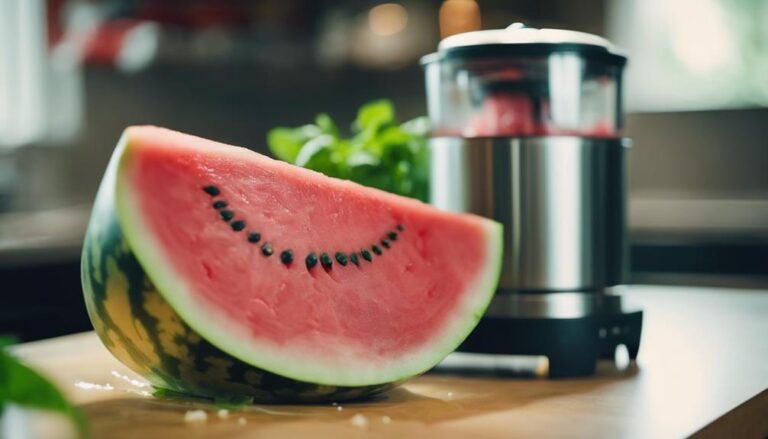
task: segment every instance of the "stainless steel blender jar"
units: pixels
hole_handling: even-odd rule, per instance
[[[621,77],[626,58],[602,37],[574,31],[530,28],[515,24],[505,29],[470,32],[449,37],[440,42],[437,52],[424,57],[429,115],[433,123],[431,185],[431,202],[442,209],[475,213],[495,219],[505,225],[504,262],[499,289],[484,319],[460,349],[471,352],[548,356],[550,377],[592,375],[598,356],[612,356],[617,345],[624,344],[633,360],[639,350],[642,311],[626,309],[616,290],[624,282],[627,264],[625,151],[629,143],[622,135]]]

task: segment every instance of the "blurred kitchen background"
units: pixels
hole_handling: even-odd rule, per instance
[[[768,2],[761,0],[535,0],[355,1],[285,0],[0,0],[0,333],[14,333],[27,340],[90,329],[82,300],[79,276],[80,247],[92,199],[111,152],[123,128],[132,124],[157,124],[266,152],[265,133],[276,125],[299,125],[311,121],[318,112],[327,112],[344,125],[363,103],[380,97],[393,100],[401,120],[425,114],[424,80],[418,58],[434,50],[441,37],[481,28],[500,28],[519,21],[535,27],[565,28],[604,35],[625,49],[630,58],[625,87],[626,134],[635,141],[630,153],[631,278],[634,283],[717,285],[752,288],[768,286]]]

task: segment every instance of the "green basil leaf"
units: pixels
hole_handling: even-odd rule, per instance
[[[428,136],[431,129],[431,123],[428,117],[422,116],[410,120],[402,124],[401,127],[403,130],[415,136],[425,137]]]
[[[390,100],[382,99],[361,106],[353,125],[351,139],[340,139],[336,123],[325,113],[318,114],[314,124],[293,129],[287,128],[277,128],[269,132],[268,141],[271,149],[278,158],[334,177],[349,179],[362,184],[426,201],[428,197],[429,156],[426,138],[429,130],[429,120],[423,117],[414,119],[401,125],[396,122],[394,106]]]
[[[338,137],[338,129],[334,121],[329,115],[325,113],[321,113],[316,116],[315,123],[316,125],[323,133],[328,134],[334,137]]]
[[[324,134],[310,140],[302,146],[295,159],[295,164],[299,166],[304,167],[322,172],[328,175],[336,175],[334,164],[331,159],[331,150],[336,140],[330,135]]]
[[[405,146],[412,138],[413,136],[407,132],[403,130],[400,126],[391,126],[384,129],[379,133],[377,137],[377,141],[383,144],[388,145],[394,145],[396,146],[401,145]]]
[[[294,162],[303,145],[309,140],[317,136],[322,134],[322,130],[318,126],[312,125],[305,125],[298,128],[277,127],[269,131],[267,137],[267,142],[271,151],[278,159],[289,162]]]
[[[384,168],[376,166],[361,165],[350,169],[349,175],[349,179],[353,181],[359,182],[368,186],[394,193],[396,193],[392,175]]]
[[[360,150],[353,153],[348,156],[346,160],[346,165],[349,169],[362,166],[377,167],[380,163],[380,158],[373,154],[369,152]]]
[[[381,126],[395,122],[395,114],[392,102],[386,99],[381,99],[365,104],[358,112],[357,118],[355,122],[355,128],[359,131],[375,131]]]

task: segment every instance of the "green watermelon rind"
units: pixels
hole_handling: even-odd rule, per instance
[[[257,342],[235,325],[228,324],[228,319],[223,316],[214,316],[215,311],[197,306],[183,290],[189,290],[182,276],[175,275],[162,253],[150,237],[152,236],[139,214],[138,204],[129,183],[121,181],[122,170],[130,164],[132,149],[129,129],[124,134],[115,152],[119,157],[109,165],[117,167],[114,178],[116,206],[118,221],[135,256],[160,293],[188,325],[217,348],[246,363],[267,371],[300,381],[336,386],[362,386],[400,381],[427,371],[457,348],[474,328],[486,310],[495,291],[501,270],[502,258],[503,229],[501,224],[488,220],[484,222],[488,252],[487,257],[488,265],[467,289],[471,292],[463,296],[472,299],[461,308],[466,315],[448,320],[454,323],[454,327],[443,329],[443,333],[429,349],[421,348],[390,364],[376,364],[368,363],[366,368],[352,364],[348,367],[323,367],[314,358],[289,357],[280,349]],[[253,153],[245,149],[233,147],[219,150],[219,154],[241,155]],[[219,324],[206,324],[215,318]]]

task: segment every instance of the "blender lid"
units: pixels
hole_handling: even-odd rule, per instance
[[[582,32],[558,29],[542,29],[527,27],[521,23],[515,23],[504,29],[473,31],[449,36],[439,43],[437,52],[422,58],[422,65],[444,59],[482,58],[500,56],[527,56],[546,55],[558,52],[575,52],[593,60],[621,66],[626,63],[626,56],[615,46],[606,39],[596,35]]]

